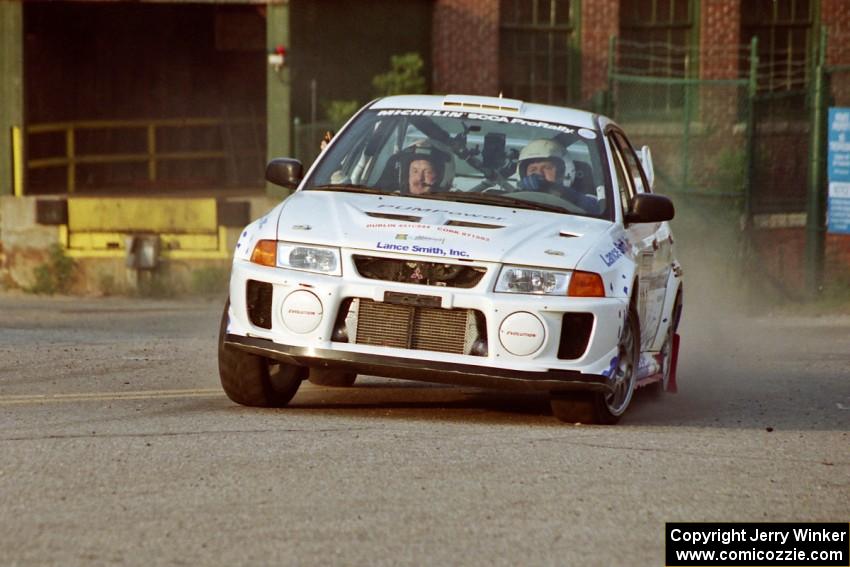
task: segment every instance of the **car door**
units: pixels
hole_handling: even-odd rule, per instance
[[[667,279],[669,274],[670,262],[664,259],[671,254],[669,243],[669,229],[665,223],[630,223],[625,228],[632,244],[638,266],[638,308],[641,325],[641,350],[649,350],[654,343],[661,319]],[[623,195],[624,217],[628,210],[628,205],[636,194],[650,192],[645,174],[634,150],[623,132],[613,127],[608,134],[615,156],[626,178],[627,195]]]

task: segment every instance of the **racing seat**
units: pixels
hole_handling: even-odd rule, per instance
[[[596,197],[596,189],[593,180],[591,166],[585,162],[581,161],[573,161],[576,169],[576,179],[574,183],[574,187],[583,193]]]
[[[399,191],[403,189],[400,185],[399,159],[397,155],[392,155],[388,160],[380,176],[375,183],[374,187],[379,189],[391,191]]]

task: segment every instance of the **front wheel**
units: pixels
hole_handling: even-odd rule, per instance
[[[225,305],[221,321],[218,343],[218,359],[221,384],[228,398],[241,405],[260,407],[283,407],[293,398],[298,389],[305,374],[305,369],[294,365],[276,362],[263,357],[251,354],[224,343],[227,328],[229,305],[229,300]]]
[[[640,349],[640,328],[636,309],[632,303],[628,310],[618,345],[618,352],[610,379],[612,390],[606,393],[552,393],[551,404],[553,414],[561,421],[573,423],[586,423],[615,424],[625,412],[631,401],[635,386]]]

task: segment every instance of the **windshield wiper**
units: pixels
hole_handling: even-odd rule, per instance
[[[543,204],[512,197],[501,195],[494,195],[482,193],[470,193],[455,191],[454,192],[430,193],[415,195],[415,197],[422,198],[462,202],[478,204],[484,204],[508,207],[513,207],[551,212],[564,213],[571,213],[568,209],[560,206]]]
[[[320,190],[337,191],[357,193],[386,195],[387,192],[379,189],[359,184],[350,184],[343,183],[339,184],[328,184],[309,187],[308,190]]]

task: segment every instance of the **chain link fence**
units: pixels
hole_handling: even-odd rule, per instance
[[[681,260],[690,271],[689,286],[702,286],[698,292],[725,289],[750,290],[740,299],[769,296],[775,299],[802,299],[823,274],[830,277],[830,268],[847,265],[850,258],[834,236],[824,236],[820,220],[826,188],[820,177],[822,151],[813,120],[824,115],[825,106],[850,106],[850,65],[829,65],[829,61],[850,61],[850,34],[823,36],[809,58],[801,59],[790,52],[774,52],[770,60],[760,60],[757,40],[747,45],[702,48],[612,40],[609,63],[610,114],[629,131],[634,144],[652,147],[658,178],[656,190],[673,198],[677,211],[676,226]],[[820,76],[826,86],[825,97],[816,90]]]
[[[749,62],[750,46],[729,46],[704,50],[661,43],[644,43],[616,40],[611,45],[609,76],[613,118],[622,125],[636,147],[647,144],[652,150],[656,173],[656,192],[672,197],[676,208],[676,217],[673,222],[679,257],[688,276],[688,293],[707,297],[739,280],[747,250],[742,228],[747,212],[748,165],[753,145],[751,123],[753,111],[751,95],[753,79]],[[716,79],[699,79],[699,75],[720,77]]]

